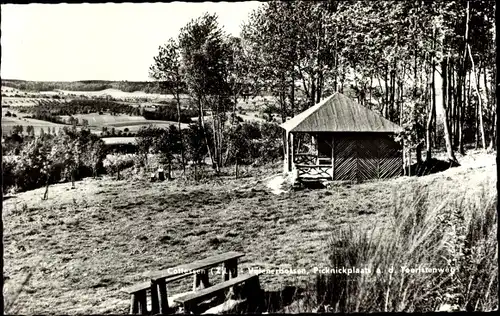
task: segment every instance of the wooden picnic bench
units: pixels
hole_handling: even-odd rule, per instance
[[[245,274],[242,275],[219,284],[205,288],[199,291],[193,293],[187,294],[181,297],[174,299],[175,302],[182,304],[185,313],[199,313],[197,308],[199,303],[211,297],[224,292],[226,290],[232,287],[244,283],[248,289],[242,291],[248,296],[248,293],[253,292],[260,290],[260,285],[258,281],[258,274]]]
[[[237,263],[239,258],[244,256],[244,253],[234,252],[226,253],[210,257],[187,264],[180,265],[175,267],[153,272],[145,273],[150,280],[121,290],[131,295],[131,301],[130,314],[147,314],[147,293],[151,292],[151,309],[150,313],[155,314],[161,313],[165,314],[169,312],[169,306],[167,292],[167,284],[180,279],[193,275],[193,292],[174,300],[174,301],[183,305],[186,311],[191,311],[196,310],[197,304],[210,295],[214,296],[235,285],[247,282],[256,286],[259,284],[254,279],[258,275],[245,275],[238,277]],[[222,280],[223,282],[214,286],[210,286],[209,279],[209,269],[221,265],[222,263]],[[200,286],[202,291],[197,291]]]

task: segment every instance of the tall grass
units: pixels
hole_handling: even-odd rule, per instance
[[[349,274],[343,273],[319,274],[316,279],[317,304],[327,311],[338,312],[390,312],[394,311],[419,312],[442,310],[488,311],[498,308],[497,221],[496,205],[497,201],[496,192],[482,188],[475,199],[442,192],[429,192],[423,187],[419,187],[409,195],[403,198],[396,198],[394,210],[389,224],[379,226],[369,230],[351,229],[343,230],[329,239],[329,260],[331,268],[340,267],[370,268],[370,273]],[[415,271],[403,270],[404,266]],[[435,269],[423,271],[424,268]]]

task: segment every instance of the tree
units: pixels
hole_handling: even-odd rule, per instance
[[[198,180],[198,174],[197,169],[201,164],[204,158],[207,154],[207,146],[205,143],[205,135],[201,128],[200,124],[190,124],[188,129],[183,134],[185,139],[186,149],[187,158],[192,161],[194,168],[195,179]],[[210,133],[210,130],[206,131]]]
[[[229,105],[228,98],[230,94],[227,80],[227,60],[230,54],[225,35],[217,22],[217,16],[206,13],[201,17],[191,21],[181,29],[178,40],[181,54],[183,79],[191,96],[195,101],[198,107],[199,123],[205,136],[205,143],[208,147],[208,152],[217,173],[222,163],[222,152],[224,137],[225,122],[227,118],[225,114]],[[204,114],[207,109],[211,111],[213,138],[212,142],[208,142]]]
[[[33,137],[34,137],[35,133],[34,135],[34,127],[31,125],[30,125],[26,127],[26,131],[28,135],[28,136]]]
[[[184,174],[185,172],[185,162],[184,147],[182,139],[181,116],[181,101],[180,96],[186,87],[181,73],[181,64],[180,47],[176,40],[170,39],[164,46],[160,46],[158,55],[154,58],[154,62],[150,69],[150,77],[158,81],[161,88],[173,95],[176,102],[177,112],[178,130],[180,134],[180,139],[181,161]]]
[[[151,125],[141,127],[137,133],[135,138],[137,146],[138,152],[141,158],[141,163],[146,167],[148,163],[148,155],[153,148],[156,135],[158,129]]]
[[[22,135],[24,129],[22,125],[17,125],[13,126],[12,130],[12,134],[15,134]]]
[[[170,125],[168,129],[159,129],[156,133],[153,145],[154,151],[160,153],[162,158],[162,161],[166,161],[168,167],[167,178],[170,180],[172,177],[172,162],[175,156],[180,150],[181,147],[180,144],[181,141],[179,132],[174,125]]]

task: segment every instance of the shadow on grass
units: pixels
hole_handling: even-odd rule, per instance
[[[457,162],[440,160],[436,159],[432,159],[429,161],[425,161],[411,165],[411,176],[424,176],[444,171],[454,167],[458,167],[461,165]]]
[[[326,188],[326,187],[323,181],[314,179],[312,180],[308,180],[300,179],[294,186],[294,191],[299,191],[307,189],[312,190],[318,189],[322,189]]]

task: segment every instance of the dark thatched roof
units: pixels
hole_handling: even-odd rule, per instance
[[[357,103],[340,93],[336,93],[280,125],[288,132],[377,132],[396,133],[402,130],[400,126],[389,121],[373,111]]]

